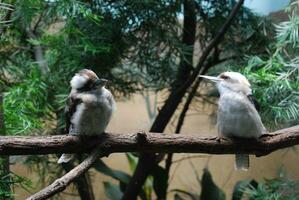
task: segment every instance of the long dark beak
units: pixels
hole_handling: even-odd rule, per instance
[[[215,83],[219,82],[223,79],[216,77],[203,75],[199,75],[197,76],[208,80]]]
[[[96,86],[105,86],[107,84],[108,80],[106,79],[100,79],[96,81]]]
[[[105,83],[110,82],[106,79],[101,79],[99,80],[103,83]]]

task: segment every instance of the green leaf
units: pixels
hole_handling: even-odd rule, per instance
[[[238,181],[234,187],[233,193],[232,196],[232,200],[241,200],[244,193],[246,189],[246,188],[251,187],[256,188],[258,184],[255,180],[250,180],[252,181],[246,180],[240,180],[242,181]]]
[[[153,187],[158,199],[166,199],[167,190],[168,186],[168,175],[167,171],[163,168],[159,166],[158,166],[153,170],[152,174],[154,178],[153,185]]]
[[[40,45],[43,43],[39,40],[35,39],[29,39],[27,40],[30,44],[35,45]]]
[[[105,193],[108,198],[108,199],[113,200],[120,200],[122,198],[123,194],[118,186],[113,184],[109,182],[105,182],[103,183],[104,185]]]
[[[189,197],[193,200],[197,200],[200,199],[199,195],[189,192],[185,191],[186,190],[176,189],[172,189],[174,190],[170,190],[177,193],[180,193]]]
[[[126,187],[129,182],[131,178],[131,176],[124,172],[119,170],[116,170],[112,169],[106,165],[103,161],[99,159],[99,160],[96,161],[93,166],[96,171],[97,169],[97,171],[113,178],[119,181],[119,187],[118,187],[120,191],[124,192]],[[139,195],[141,198],[142,199],[146,199],[145,191],[143,190],[141,190]]]
[[[123,183],[128,184],[130,180],[131,176],[126,173],[119,170],[114,170],[108,167],[103,161],[99,159],[93,165],[96,170],[106,175],[118,180]]]
[[[174,196],[174,200],[184,200],[180,195],[176,193]]]
[[[134,172],[138,162],[138,158],[136,157],[131,153],[126,153],[127,158],[130,166],[131,171]]]
[[[210,172],[205,167],[204,172],[202,178],[201,185],[202,189],[200,197],[201,200],[224,200],[225,198],[225,193],[215,184],[213,180]]]

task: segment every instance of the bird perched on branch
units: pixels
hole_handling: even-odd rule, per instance
[[[81,135],[100,134],[104,132],[109,122],[113,112],[115,109],[115,102],[113,97],[109,90],[108,91],[105,87],[107,80],[105,79],[101,79],[92,71],[87,69],[83,69],[76,74],[70,81],[71,87],[71,91],[69,95],[67,100],[66,113],[66,131],[70,134],[77,135]],[[64,163],[69,161],[73,158],[73,154],[63,154],[58,161],[58,163]]]
[[[231,138],[235,137],[242,138],[253,138],[258,139],[266,130],[262,122],[257,110],[257,102],[253,99],[252,94],[251,86],[249,82],[242,74],[235,72],[225,72],[216,77],[209,76],[199,75],[199,77],[207,79],[215,83],[218,90],[220,94],[220,98],[218,103],[217,124],[219,137],[227,137]],[[235,165],[236,170],[248,170],[249,166],[249,155],[245,154],[236,154]]]

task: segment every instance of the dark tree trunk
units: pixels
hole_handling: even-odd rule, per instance
[[[182,55],[180,66],[178,71],[177,80],[173,84],[171,92],[169,96],[164,105],[160,111],[153,124],[149,132],[163,132],[170,120],[175,111],[185,94],[186,90],[180,90],[181,87],[188,78],[189,78],[193,68],[192,62],[193,60],[193,51],[195,40],[196,27],[196,23],[195,2],[192,0],[184,0],[183,6],[184,10],[184,15],[183,34],[182,43],[188,46],[190,50],[186,55]],[[139,160],[139,161],[133,176],[127,188],[123,197],[124,200],[132,200],[136,199],[147,177],[156,164],[156,156],[152,154],[141,154]]]
[[[222,26],[216,35],[202,52],[202,54],[196,66],[195,70],[191,74],[191,68],[190,68],[192,61],[187,61],[181,60],[180,68],[179,71],[180,73],[184,72],[185,74],[178,75],[177,79],[174,83],[170,94],[164,105],[160,111],[153,124],[150,130],[152,132],[163,132],[182,99],[186,93],[188,89],[193,83],[197,79],[198,73],[202,72],[202,68],[206,60],[211,52],[220,42],[224,35],[227,31],[236,15],[243,4],[244,0],[240,0],[234,7],[227,20]],[[152,155],[146,154],[142,154],[132,178],[127,188],[123,197],[124,200],[135,200],[139,192],[147,177],[156,164],[156,157]],[[192,40],[194,45],[195,37],[196,22],[195,11],[195,6],[194,1],[190,0],[184,0],[184,19],[188,19],[190,20],[187,22],[184,20],[183,35],[183,42],[190,42],[190,44]],[[190,17],[194,14],[194,18]],[[179,78],[185,78],[182,80]],[[192,58],[190,55],[189,59]]]

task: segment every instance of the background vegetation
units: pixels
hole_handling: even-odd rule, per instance
[[[117,98],[129,98],[132,94],[141,93],[147,100],[149,91],[156,93],[167,91],[171,94],[186,81],[194,70],[203,51],[225,21],[236,2],[234,0],[220,1],[207,0],[203,1],[178,1],[174,0],[152,1],[84,1],[66,0],[60,1],[8,0],[1,4],[0,51],[0,88],[4,96],[3,105],[5,124],[2,135],[35,135],[62,134],[64,124],[63,113],[66,97],[69,91],[69,81],[76,71],[83,68],[90,68],[100,76],[109,79],[113,83],[109,87]],[[261,105],[261,115],[267,125],[272,129],[299,124],[299,61],[298,52],[299,44],[298,31],[299,27],[298,2],[294,1],[287,9],[290,20],[274,25],[265,18],[257,16],[243,6],[221,43],[215,47],[204,63],[202,73],[216,74],[227,69],[243,72],[252,84],[254,93]],[[22,162],[40,175],[40,184],[48,184],[53,178],[61,175],[72,168],[73,164],[60,166],[55,163],[55,155],[47,156],[28,156],[24,159],[15,158],[16,163]],[[171,155],[167,155],[169,163],[164,166],[155,165],[139,194],[141,199],[152,199],[154,194],[160,199],[166,199],[168,189],[169,169],[171,165]],[[258,184],[255,188],[244,184],[237,190],[253,199],[280,199],[284,189],[276,185],[296,183],[280,179]],[[131,179],[131,175],[121,171],[114,170],[99,160],[94,167],[99,172],[118,180],[119,184],[104,183],[107,197],[111,199],[120,199]],[[224,199],[224,194],[213,182],[210,174],[207,169],[202,178],[198,178],[202,194],[191,194],[187,191],[176,190],[175,199]],[[21,184],[30,190],[32,183],[24,177],[14,174],[6,169],[6,173],[2,173],[0,194],[4,199],[13,198],[12,184]],[[92,199],[92,190],[80,190],[81,186],[91,188],[88,174],[75,184],[82,199]],[[126,154],[133,173],[138,165],[137,155]],[[156,126],[160,123],[154,110],[148,113]],[[213,98],[210,93],[202,98],[194,98],[193,103],[198,103],[207,98]],[[217,197],[205,197],[211,190],[216,191]],[[182,96],[184,103],[191,92],[188,89]],[[161,124],[159,130],[163,131],[166,125]],[[195,96],[202,92],[198,89]],[[173,110],[182,108],[175,106]]]

